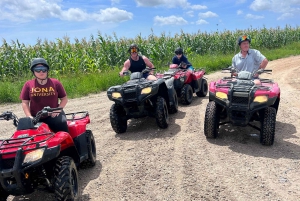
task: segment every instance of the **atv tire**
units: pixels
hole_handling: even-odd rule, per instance
[[[197,92],[196,93],[197,96],[200,97],[205,97],[207,95],[208,91],[208,87],[207,80],[205,79],[203,79],[201,83],[201,87],[199,91]]]
[[[164,98],[158,95],[156,103],[155,116],[157,124],[160,128],[164,128],[163,129],[168,127],[169,119],[168,109],[167,106],[166,102]]]
[[[8,196],[10,195],[2,188],[1,184],[0,183],[0,201],[6,201]]]
[[[62,156],[57,160],[54,171],[55,176],[54,177],[55,183],[54,181],[55,196],[57,201],[64,201],[69,200],[71,201],[80,199],[79,198],[78,175],[77,169],[74,162],[72,158],[67,156]]]
[[[275,132],[276,116],[276,109],[272,107],[266,107],[262,112],[261,126],[260,137],[260,142],[262,145],[266,145],[268,146],[273,145],[275,136]]]
[[[176,91],[174,94],[174,101],[173,105],[170,106],[169,111],[170,114],[174,114],[174,113],[178,112],[178,97]]]
[[[96,147],[95,140],[93,134],[91,130],[87,130],[86,133],[87,133],[88,145],[87,143],[88,149],[88,160],[85,162],[87,162],[87,166],[90,167],[91,167],[95,166],[96,162]]]
[[[111,125],[114,131],[119,134],[124,133],[126,132],[127,128],[127,122],[126,113],[122,106],[118,104],[114,104],[111,106],[110,113],[110,119]]]
[[[188,105],[191,104],[193,96],[193,91],[192,87],[188,84],[185,84],[181,90],[181,95],[180,99],[182,104]]]
[[[215,102],[214,101],[210,101],[207,105],[205,115],[204,129],[204,133],[207,138],[215,138],[218,136],[219,124],[220,119],[219,116],[219,111]]]

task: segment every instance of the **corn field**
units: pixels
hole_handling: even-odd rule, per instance
[[[268,29],[264,28],[260,29],[253,29],[217,32],[198,32],[193,34],[181,32],[173,36],[167,35],[163,33],[159,36],[154,35],[153,32],[147,37],[143,37],[139,35],[132,39],[122,38],[117,38],[115,33],[113,36],[102,35],[98,33],[97,37],[91,35],[89,39],[84,38],[83,40],[76,39],[72,44],[67,36],[61,39],[56,39],[56,41],[38,40],[36,44],[27,46],[21,43],[17,40],[10,43],[4,40],[0,48],[0,81],[4,78],[16,78],[30,73],[29,66],[31,59],[37,57],[42,57],[46,59],[50,65],[52,74],[58,74],[102,72],[115,68],[121,68],[125,60],[129,57],[128,50],[130,44],[135,43],[139,46],[141,53],[149,58],[157,68],[163,66],[173,58],[175,48],[182,47],[186,55],[191,55],[195,54],[202,55],[210,54],[214,55],[223,54],[233,54],[237,52],[237,37],[243,34],[247,34],[251,36],[252,40],[251,47],[256,49],[265,48],[271,49],[281,47],[300,40],[300,27],[292,27],[287,25],[284,29],[279,27]]]

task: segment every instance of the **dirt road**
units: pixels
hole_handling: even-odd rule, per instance
[[[164,130],[158,128],[154,119],[148,118],[129,121],[128,132],[118,136],[112,130],[109,119],[109,108],[113,103],[107,99],[106,92],[81,98],[70,100],[66,108],[66,112],[72,112],[80,110],[89,110],[92,122],[89,127],[94,133],[97,144],[97,162],[96,167],[79,171],[80,187],[82,195],[81,200],[131,201],[136,200],[170,200],[174,201],[193,200],[215,200],[246,201],[250,200],[271,201],[283,201],[300,200],[300,105],[299,101],[300,93],[300,56],[296,56],[269,62],[267,69],[273,69],[273,75],[262,75],[262,77],[270,77],[278,83],[281,89],[281,100],[276,125],[276,133],[274,145],[269,147],[263,146],[259,143],[258,131],[251,128],[241,128],[225,125],[220,127],[220,137],[213,140],[207,140],[203,134],[204,116],[209,97],[199,98],[195,96],[191,105],[185,106],[180,105],[179,112],[171,116],[170,127]],[[10,196],[7,200],[12,201],[30,200],[35,201],[49,201],[54,199],[53,195],[46,192],[36,192],[30,195],[16,197]],[[10,122],[0,122],[1,138],[11,136],[13,127]],[[20,104],[0,105],[0,111],[12,110],[19,116],[23,116]],[[223,73],[219,72],[207,75],[208,82],[225,76]]]

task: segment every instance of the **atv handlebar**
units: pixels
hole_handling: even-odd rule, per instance
[[[157,69],[155,68],[151,68],[147,67],[142,71],[140,72],[143,74],[148,73],[152,71],[155,71]],[[125,76],[129,76],[131,73],[128,71],[124,71],[123,74]]]
[[[0,120],[5,120],[10,121],[8,120],[13,120],[14,127],[15,126],[17,126],[19,121],[18,117],[12,112],[8,111],[3,113],[0,115]]]
[[[272,70],[270,69],[259,69],[255,71],[252,73],[252,75],[265,73],[272,72]],[[222,70],[226,70],[231,71],[229,72],[233,74],[234,73],[239,73],[239,71],[235,68],[232,66],[230,66],[226,68],[222,68]]]
[[[32,121],[33,121],[34,124],[38,123],[39,121],[42,117],[46,117],[53,113],[59,113],[62,111],[56,112],[55,111],[64,109],[60,107],[55,108],[51,108],[48,106],[46,107],[45,107],[41,110],[38,112],[37,113],[35,117],[34,117]]]
[[[15,114],[9,111],[7,111],[3,113],[0,115],[0,120],[8,120],[6,121],[17,118]]]

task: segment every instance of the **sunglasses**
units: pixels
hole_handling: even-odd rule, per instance
[[[48,71],[46,68],[37,68],[33,70],[38,73],[43,72],[44,73]]]
[[[130,52],[131,50],[131,53],[137,53],[137,48],[131,48]]]

